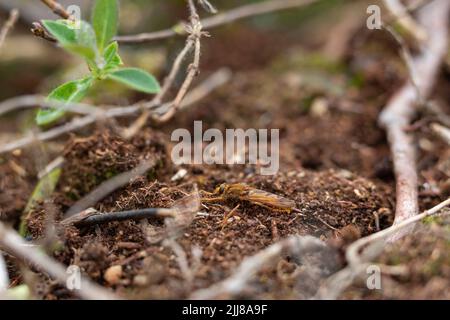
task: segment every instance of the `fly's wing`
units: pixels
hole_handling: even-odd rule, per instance
[[[295,207],[295,202],[291,200],[285,198],[265,191],[257,189],[252,189],[247,192],[246,200],[260,203],[274,208],[287,209],[291,209]]]

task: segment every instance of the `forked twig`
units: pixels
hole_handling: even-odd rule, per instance
[[[399,223],[395,224],[388,228],[360,239],[351,244],[348,248],[346,252],[346,257],[347,261],[351,267],[353,267],[366,261],[363,254],[362,257],[359,253],[362,247],[379,240],[385,239],[390,236],[394,234],[399,230],[401,230],[427,217],[439,214],[441,210],[450,205],[450,197],[436,206],[419,214],[406,219]]]

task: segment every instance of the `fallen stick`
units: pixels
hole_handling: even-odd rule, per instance
[[[416,152],[413,137],[404,130],[409,125],[417,110],[416,103],[421,97],[425,99],[429,96],[436,81],[441,64],[447,52],[448,30],[448,16],[450,8],[450,2],[446,0],[435,0],[422,8],[419,12],[419,21],[429,34],[428,38],[421,49],[421,53],[414,57],[413,61],[416,72],[417,87],[410,81],[398,92],[394,95],[380,115],[379,120],[380,125],[386,129],[393,159],[396,182],[396,201],[395,224],[418,214],[418,177],[416,165]],[[392,241],[403,234],[393,235]],[[403,229],[403,233],[408,232]]]
[[[222,281],[212,285],[209,288],[197,290],[191,294],[190,299],[204,300],[205,299],[212,299],[227,296],[233,297],[242,292],[246,287],[249,281],[251,281],[261,269],[263,267],[275,261],[284,251],[292,252],[296,254],[302,254],[323,249],[327,246],[319,239],[309,236],[290,236],[288,238],[271,245],[252,256],[244,259],[235,272],[229,277]]]
[[[13,27],[17,21],[19,16],[19,11],[16,9],[14,9],[10,11],[10,14],[8,19],[0,30],[0,51],[1,49],[8,33]]]
[[[12,255],[22,260],[31,264],[54,279],[58,281],[61,285],[66,286],[71,276],[66,272],[66,267],[46,255],[39,248],[27,246],[27,244],[20,235],[0,222],[0,247]],[[112,300],[118,298],[105,289],[93,283],[85,277],[80,275],[80,285],[79,289],[71,291],[76,295],[83,299],[94,300]]]

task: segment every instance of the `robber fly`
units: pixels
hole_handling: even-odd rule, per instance
[[[212,198],[203,198],[202,201],[207,202],[223,201],[232,200],[247,201],[251,203],[274,211],[290,213],[292,211],[298,211],[295,207],[295,202],[280,196],[261,190],[254,188],[242,183],[230,184],[226,184],[224,183],[216,188],[213,193],[204,192],[213,196]]]

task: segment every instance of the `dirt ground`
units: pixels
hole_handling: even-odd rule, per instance
[[[34,207],[26,220],[31,239],[44,242],[48,251],[58,260],[67,265],[77,265],[93,280],[113,290],[122,297],[145,299],[187,298],[193,290],[207,287],[229,276],[245,258],[289,235],[298,234],[318,237],[334,247],[338,256],[331,264],[315,272],[291,256],[286,256],[260,272],[243,298],[288,299],[312,297],[323,279],[344,266],[342,250],[349,242],[387,227],[392,223],[395,199],[391,160],[385,135],[377,123],[378,114],[393,91],[401,85],[406,73],[397,57],[398,64],[386,64],[386,58],[359,43],[367,40],[367,34],[357,35],[352,48],[342,62],[329,61],[284,44],[282,52],[264,51],[258,60],[248,59],[235,63],[238,58],[252,56],[262,40],[249,41],[255,46],[238,46],[231,57],[224,55],[222,45],[228,47],[232,41],[242,42],[241,36],[204,50],[205,72],[227,64],[234,70],[233,80],[188,110],[182,111],[169,125],[147,128],[128,141],[119,136],[111,123],[100,123],[96,129],[77,133],[66,139],[2,156],[0,164],[0,219],[16,227],[37,180],[36,173],[57,156],[64,156],[65,161],[57,188],[50,198]],[[58,221],[67,209],[105,180],[136,167],[142,159],[151,159],[155,165],[146,174],[107,196],[95,205],[95,209],[105,212],[157,207],[171,207],[175,201],[198,189],[211,192],[222,183],[243,183],[294,201],[299,212],[283,213],[263,208],[247,202],[204,203],[191,222],[176,233],[176,240],[186,253],[193,275],[191,280],[182,272],[173,251],[164,240],[167,225],[159,218],[136,221],[112,222],[98,226],[49,231],[45,228],[49,213]],[[170,134],[174,128],[193,129],[193,120],[202,120],[204,128],[280,128],[280,171],[274,176],[258,176],[254,166],[184,166],[188,174],[178,182],[170,179],[181,169],[170,161]],[[356,285],[345,292],[342,298],[363,299],[419,298],[449,299],[449,230],[446,221],[425,223],[418,232],[387,249],[379,259],[379,263],[406,267],[405,273],[399,276],[387,275],[383,277],[383,290],[373,293]],[[419,140],[420,208],[425,209],[445,199],[450,193],[450,150],[420,122],[412,130]],[[47,299],[65,299],[73,297],[68,290],[39,273],[20,273],[24,266],[13,258],[7,257],[13,283],[33,283],[36,297]],[[436,94],[437,101],[448,101],[449,70],[443,72]],[[223,218],[238,204],[237,213],[222,226]],[[385,39],[377,45],[385,47],[384,54],[392,51],[391,42]],[[287,40],[275,37],[274,41],[282,46]],[[116,277],[111,277],[111,270],[120,270]],[[293,65],[303,72],[292,72]]]

